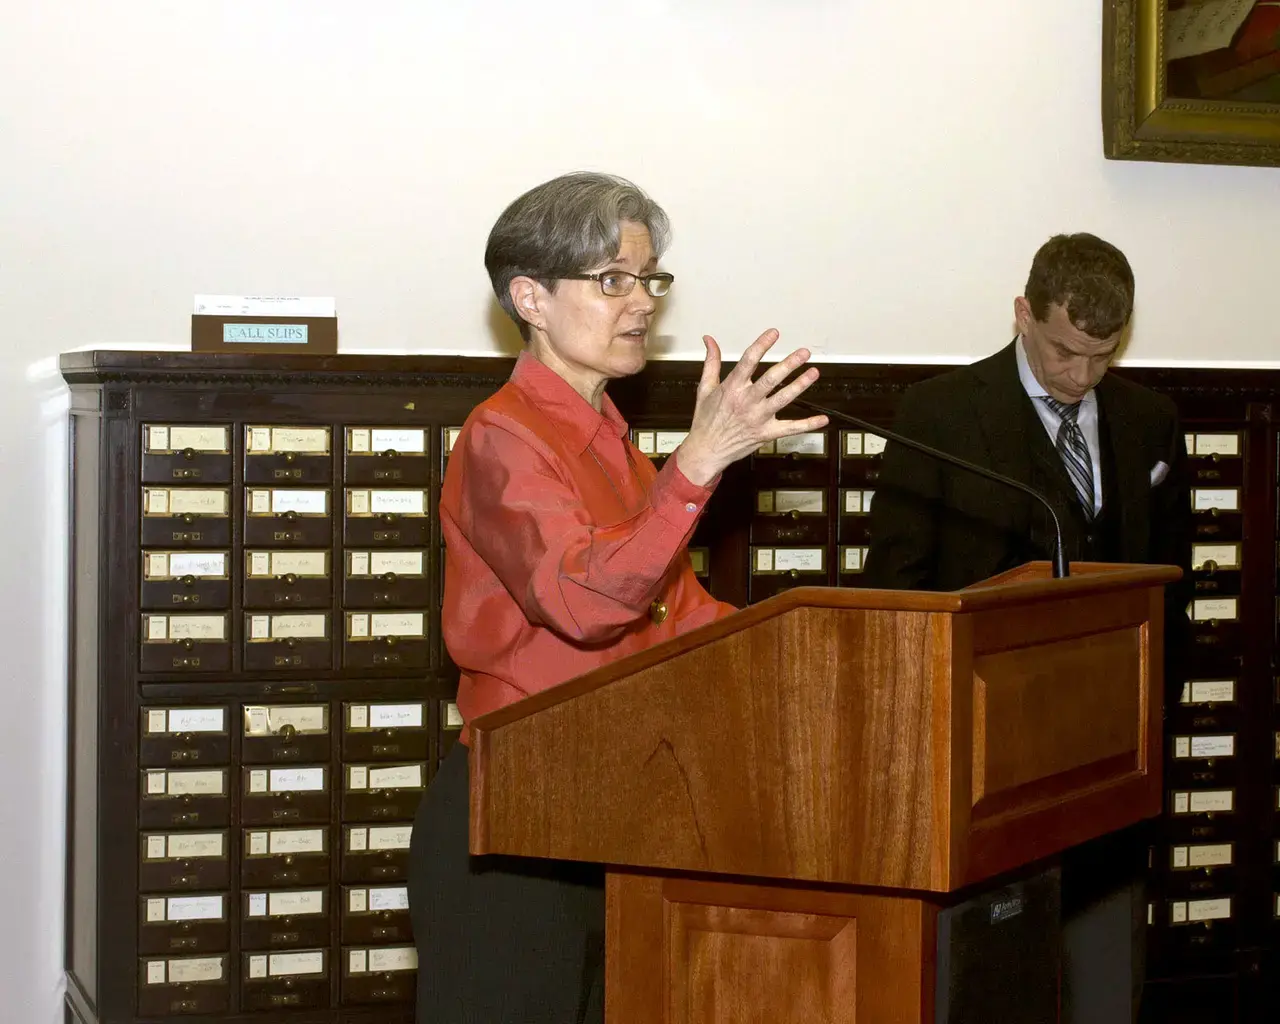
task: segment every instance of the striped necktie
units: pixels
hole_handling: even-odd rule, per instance
[[[1056,447],[1075,489],[1086,518],[1091,521],[1095,517],[1092,460],[1085,439],[1077,421],[1080,404],[1066,404],[1046,395],[1040,399],[1062,419],[1056,440]]]

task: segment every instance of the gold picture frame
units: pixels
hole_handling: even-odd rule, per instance
[[[1280,74],[1275,74],[1226,96],[1222,91],[1240,83],[1243,64],[1238,61],[1224,72],[1223,56],[1234,59],[1229,49],[1171,61],[1166,58],[1166,18],[1186,0],[1104,0],[1102,108],[1105,157],[1112,159],[1255,166],[1280,166],[1280,103],[1240,97],[1263,87],[1269,92],[1280,85]],[[1199,77],[1185,66],[1192,60],[1217,61],[1216,67],[1204,63]],[[1196,83],[1211,83],[1206,90],[1213,98],[1197,95]]]

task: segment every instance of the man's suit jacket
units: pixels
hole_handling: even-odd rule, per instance
[[[885,453],[871,512],[871,544],[865,574],[869,586],[897,589],[957,590],[1029,560],[1051,558],[1053,538],[1050,516],[1036,501],[1019,492],[891,443]],[[1015,341],[993,356],[911,387],[902,397],[895,427],[905,435],[1029,484],[1051,500],[1063,525],[1068,559],[1087,555],[1084,521],[1073,512],[1074,497],[1068,476],[1018,376]],[[1105,497],[1116,504],[1115,561],[1180,565],[1187,576],[1167,594],[1167,602],[1183,623],[1190,590],[1191,513],[1184,438],[1172,400],[1109,373],[1097,386]]]

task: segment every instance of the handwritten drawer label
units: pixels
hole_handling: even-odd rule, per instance
[[[353,704],[348,707],[348,729],[353,730],[411,728],[423,728],[425,718],[425,707],[421,702],[408,704]]]
[[[842,509],[844,514],[857,515],[865,515],[870,513],[872,501],[875,494],[875,490],[851,490],[845,489],[843,493]]]
[[[325,912],[325,890],[255,892],[247,894],[247,917],[286,917],[319,915]]]
[[[857,431],[843,431],[843,453],[845,457],[869,457],[882,455],[887,443],[884,438],[876,434]]]
[[[426,514],[428,496],[425,490],[406,489],[386,490],[360,489],[347,489],[347,510],[350,515],[382,515],[389,514],[413,516],[422,516]]]
[[[229,429],[225,426],[148,425],[145,429],[145,450],[150,454],[169,454],[186,451],[220,454],[229,454]]]
[[[182,708],[180,709],[147,709],[145,713],[147,725],[147,733],[152,735],[178,733],[225,733],[225,708]]]
[[[187,577],[200,578],[227,578],[227,551],[193,551],[189,552],[149,551],[144,553],[144,578],[164,580]]]
[[[353,612],[347,614],[348,622],[348,638],[353,639],[369,639],[379,637],[404,637],[421,638],[425,636],[425,612],[397,612],[375,613]]]
[[[1238,617],[1238,599],[1234,597],[1193,600],[1189,608],[1190,617],[1194,622],[1217,621],[1235,621]]]
[[[299,734],[323,734],[329,732],[328,705],[304,705],[296,706],[274,705],[249,705],[244,708],[244,719],[245,735],[257,737],[277,735],[286,729]]]
[[[634,443],[641,453],[652,458],[664,457],[673,454],[687,436],[688,430],[638,430],[633,432]]]
[[[1211,568],[1217,570],[1236,570],[1241,568],[1241,544],[1194,544],[1192,548],[1192,568],[1198,572]]]
[[[385,767],[369,765],[348,765],[348,790],[363,790],[420,789],[424,784],[424,764],[405,764]]]
[[[778,490],[757,492],[757,512],[765,514],[785,514],[791,512],[810,514],[823,514],[826,510],[826,493],[821,490]]]
[[[406,577],[420,577],[424,575],[425,552],[418,550],[404,551],[348,551],[348,576],[353,578],[383,576],[389,574]]]
[[[1174,737],[1175,758],[1182,759],[1190,758],[1199,759],[1234,756],[1234,735],[1208,735],[1178,736]]]
[[[326,965],[325,952],[321,950],[312,951],[264,954],[252,954],[248,956],[248,976],[251,981],[273,977],[289,977],[326,974]]]
[[[252,769],[248,771],[248,789],[249,793],[320,792],[326,788],[326,768],[321,766],[302,768],[294,768]]]
[[[354,914],[409,910],[407,886],[391,887],[354,888],[348,891],[348,911]]]
[[[376,454],[391,451],[401,454],[421,455],[426,453],[426,430],[419,428],[392,428],[350,427],[347,432],[349,452],[355,454]]]
[[[174,922],[225,919],[223,895],[146,898],[146,919],[148,923]]]
[[[228,513],[230,497],[228,489],[168,488],[145,487],[143,491],[143,509],[146,516],[174,516],[187,515],[225,517]]]
[[[810,432],[790,436],[765,443],[757,451],[757,455],[776,456],[794,455],[821,456],[827,455],[827,436],[825,432]]]
[[[412,947],[375,947],[364,949],[351,949],[347,951],[349,975],[417,970],[417,958],[416,949]]]
[[[247,552],[246,557],[248,575],[252,578],[277,578],[289,575],[308,578],[327,578],[329,574],[329,552],[321,550],[315,551],[264,551],[256,550]]]
[[[443,429],[443,448],[446,456],[451,453],[462,431],[462,427],[447,427]]]
[[[310,829],[289,829],[257,830],[248,833],[247,847],[249,855],[255,857],[285,855],[312,854],[323,854],[327,847],[325,829]]]
[[[146,793],[152,796],[221,796],[226,794],[224,769],[206,770],[171,770],[161,769],[146,771]]]
[[[1184,683],[1181,696],[1181,704],[1193,704],[1235,703],[1235,680],[1198,680]]]
[[[251,515],[280,515],[291,512],[296,515],[319,516],[328,516],[329,502],[329,492],[325,489],[280,489],[248,488],[247,503]]]
[[[195,957],[164,960],[147,960],[146,965],[146,985],[203,983],[221,981],[224,977],[224,957]]]
[[[1222,433],[1218,434],[1208,433],[1187,433],[1185,438],[1188,455],[1196,457],[1218,456],[1223,457],[1239,457],[1241,449],[1239,433]]]
[[[1185,924],[1227,919],[1232,917],[1231,900],[1230,896],[1217,898],[1186,901],[1175,901],[1170,904],[1170,920],[1172,924]]]
[[[145,835],[146,860],[152,861],[198,859],[222,859],[225,855],[225,836],[221,833],[162,833]]]
[[[1171,856],[1171,866],[1177,870],[1230,866],[1233,862],[1233,843],[1205,844],[1172,847]]]
[[[347,851],[352,853],[361,852],[377,852],[399,850],[407,850],[410,844],[412,825],[402,825],[349,827],[347,831]]]
[[[1194,511],[1210,511],[1216,509],[1220,511],[1239,511],[1240,493],[1238,488],[1192,488],[1192,506]]]
[[[249,454],[291,453],[317,455],[328,454],[330,450],[330,428],[324,427],[248,426],[246,430],[246,447]]]
[[[464,724],[464,719],[456,703],[451,701],[445,703],[444,713],[445,727],[448,729],[461,729]]]
[[[825,550],[821,548],[757,548],[754,553],[753,572],[759,574],[780,573],[793,571],[800,572],[823,572],[825,568]]]
[[[1219,790],[1175,791],[1173,795],[1173,813],[1178,814],[1213,813],[1228,813],[1234,810],[1234,789]]]
[[[249,637],[251,641],[258,641],[288,639],[325,639],[328,635],[328,613],[281,613],[279,614],[251,614],[247,616],[249,623]]]

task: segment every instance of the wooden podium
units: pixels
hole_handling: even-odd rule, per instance
[[[1068,579],[1052,580],[1047,563],[1033,563],[955,593],[799,588],[476,720],[471,743],[471,851],[607,864],[606,1017],[609,1024],[901,1024],[933,1021],[938,911],[967,891],[1161,811],[1163,587],[1181,575],[1175,567],[1079,563]]]

